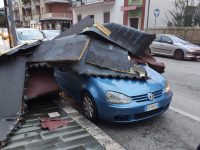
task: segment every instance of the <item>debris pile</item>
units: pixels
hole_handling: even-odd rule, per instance
[[[0,136],[1,146],[3,146],[6,142],[18,123],[20,118],[24,112],[24,100],[32,99],[58,91],[58,87],[54,78],[54,68],[67,71],[73,74],[74,73],[81,75],[105,77],[112,78],[130,78],[142,80],[148,80],[148,75],[145,69],[139,64],[148,64],[162,73],[164,69],[164,64],[157,64],[153,58],[145,53],[145,51],[154,39],[156,35],[149,34],[126,26],[110,23],[102,25],[98,24],[94,24],[90,17],[87,17],[64,32],[53,40],[43,42],[39,41],[18,46],[10,50],[9,52],[1,53],[0,58],[0,100],[0,115]],[[48,126],[53,121],[59,122],[59,126],[68,123],[57,120],[47,120],[43,118],[41,120],[42,126],[48,127],[50,130],[54,129]],[[132,60],[128,60],[128,56],[131,56]]]

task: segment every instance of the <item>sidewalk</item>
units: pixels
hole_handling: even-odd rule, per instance
[[[55,103],[54,104],[55,99],[50,98],[45,100],[43,99],[38,100],[31,103],[28,105],[30,106],[25,116],[25,122],[21,125],[20,129],[16,130],[13,135],[8,142],[8,143],[3,149],[25,150],[30,149],[46,149],[51,150],[51,149],[80,150],[96,149],[97,150],[112,149],[118,150],[123,148],[114,141],[106,134],[97,127],[95,126],[71,107],[64,101],[62,101],[62,108]],[[42,129],[39,121],[39,117],[48,117],[48,113],[52,112],[57,112],[60,114],[60,118],[70,121],[68,125],[57,129],[53,131],[43,130]],[[61,103],[56,100],[60,105]]]

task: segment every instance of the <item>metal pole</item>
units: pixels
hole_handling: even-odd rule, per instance
[[[151,1],[149,0],[148,5],[147,18],[147,23],[146,30],[150,29],[149,28],[149,16],[150,4]]]
[[[8,24],[8,30],[9,38],[10,48],[17,46],[17,40],[16,33],[15,24],[13,16],[12,4],[12,0],[4,0],[5,10],[6,15]]]
[[[155,35],[155,31],[156,25],[157,17],[155,17],[154,29],[154,33]]]

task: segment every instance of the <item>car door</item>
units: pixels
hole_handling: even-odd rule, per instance
[[[160,35],[158,35],[154,41],[153,41],[151,45],[150,44],[151,53],[159,53],[161,46],[161,40],[162,36]]]
[[[162,54],[169,55],[173,55],[173,53],[175,46],[173,45],[173,41],[169,36],[165,35],[163,35],[161,39],[161,49],[160,50]]]

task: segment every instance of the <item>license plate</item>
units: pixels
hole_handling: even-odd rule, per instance
[[[159,105],[157,104],[159,103],[154,103],[156,104],[147,105],[146,107],[146,111],[149,111],[157,109]]]

